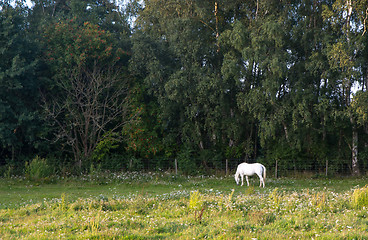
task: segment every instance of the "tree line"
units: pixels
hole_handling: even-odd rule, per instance
[[[291,1],[269,0],[148,0],[144,1],[74,0],[33,0],[31,7],[24,1],[2,0],[0,6],[0,157],[0,172],[17,171],[37,156],[44,158],[59,172],[88,169],[92,165],[111,170],[148,168],[155,169],[163,168],[168,159],[176,159],[182,170],[190,174],[198,170],[223,169],[224,160],[260,161],[268,167],[289,170],[329,171],[333,173],[360,175],[367,171],[368,145],[368,35],[367,31],[368,0],[303,0]]]

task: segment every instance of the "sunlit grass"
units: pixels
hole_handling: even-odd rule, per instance
[[[309,239],[313,238],[332,239],[368,239],[368,214],[365,206],[356,207],[353,203],[354,193],[363,191],[367,179],[268,179],[265,189],[258,187],[258,179],[252,178],[252,187],[238,187],[232,177],[201,176],[197,177],[180,177],[165,173],[127,174],[95,177],[93,181],[90,176],[73,179],[58,179],[54,184],[41,184],[37,186],[23,179],[1,179],[0,235],[2,239],[148,239],[156,238],[207,239],[249,239],[253,238],[262,239]],[[10,201],[17,198],[24,198],[13,205]]]

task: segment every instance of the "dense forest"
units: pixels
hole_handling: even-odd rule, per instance
[[[240,161],[264,163],[269,169],[323,172],[328,169],[331,174],[364,174],[368,168],[368,0],[298,0],[294,1],[272,0],[156,0],[134,1],[84,0],[50,0],[12,1],[2,0],[0,6],[0,175],[19,173],[33,159],[43,159],[59,173],[87,171],[94,166],[110,170],[171,169],[176,158],[181,169],[185,173],[224,168],[225,159],[233,165]]]

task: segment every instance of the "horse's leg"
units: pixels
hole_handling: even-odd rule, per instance
[[[243,186],[243,179],[244,177],[241,173],[240,177],[241,175],[241,186]]]
[[[263,175],[260,175],[256,174],[259,176],[260,182],[260,187],[262,187],[262,183],[264,188],[264,180],[262,176]]]
[[[248,176],[246,175],[247,186],[249,186]]]
[[[262,183],[264,188],[264,181],[263,177],[260,177],[260,188],[262,185]]]

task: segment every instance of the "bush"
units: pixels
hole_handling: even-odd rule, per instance
[[[197,191],[192,191],[190,194],[189,204],[188,207],[189,209],[197,211],[202,209],[204,205],[204,203],[203,196],[199,193],[198,189]]]
[[[190,210],[194,210],[194,219],[200,223],[201,223],[204,210],[205,210],[205,206],[203,196],[199,193],[198,189],[197,191],[192,191],[190,195],[190,198],[188,207]]]
[[[9,178],[13,176],[14,174],[14,165],[8,164],[7,165],[1,166],[0,167],[0,176],[5,176],[3,177]]]
[[[130,156],[125,155],[123,154],[115,153],[111,153],[100,160],[98,161],[94,161],[95,165],[96,163],[101,165],[101,169],[106,170],[115,171],[119,171],[122,169],[128,169],[130,162]]]
[[[354,208],[358,208],[359,209],[363,207],[368,207],[368,186],[366,185],[365,187],[358,189],[354,190],[354,191],[351,198],[351,203]]]
[[[178,167],[184,174],[193,175],[197,173],[198,172],[198,168],[195,160],[193,157],[193,151],[189,148],[184,148],[178,155],[177,157],[178,161]]]
[[[25,164],[25,175],[27,179],[35,181],[43,181],[48,179],[52,176],[54,172],[52,167],[48,164],[46,159],[36,156],[32,161],[28,163],[27,161]]]

